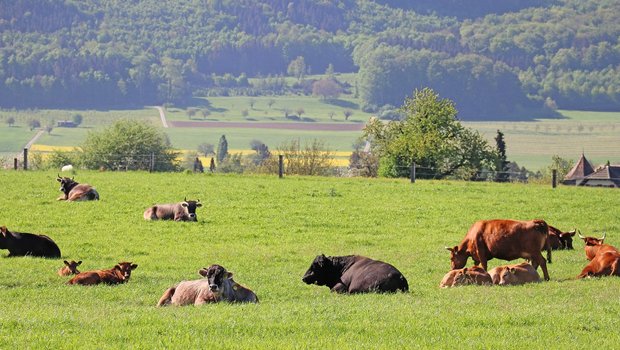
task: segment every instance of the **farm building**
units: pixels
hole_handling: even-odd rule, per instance
[[[620,188],[620,165],[610,165],[608,164],[598,169],[591,174],[582,179],[577,185],[582,186],[590,186],[609,187],[613,187]]]
[[[562,183],[566,185],[580,185],[580,182],[590,174],[594,173],[594,169],[590,162],[586,159],[584,154],[582,153],[581,157],[575,165],[567,174],[564,178]]]

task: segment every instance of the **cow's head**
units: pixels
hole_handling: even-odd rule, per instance
[[[119,271],[122,275],[125,281],[129,279],[131,275],[131,271],[136,269],[138,266],[137,264],[133,264],[130,262],[120,262],[119,264],[115,265],[114,269]]]
[[[81,272],[76,268],[80,265],[81,265],[82,261],[79,261],[77,262],[73,260],[71,260],[71,262],[64,260],[63,262],[65,265],[69,270],[71,274],[77,274]]]
[[[7,240],[8,240],[13,237],[12,233],[5,227],[7,226],[4,226],[0,227],[0,249],[7,249]]]
[[[499,285],[505,285],[514,284],[518,283],[518,277],[516,276],[517,270],[513,267],[508,267],[504,269],[503,269],[499,277],[500,277]]]
[[[225,289],[224,284],[233,276],[232,272],[228,272],[224,267],[220,265],[215,264],[205,268],[199,270],[199,274],[207,279],[209,284],[209,288],[212,293],[218,298]]]
[[[606,236],[606,234],[605,232],[601,238],[589,237],[591,236],[586,237],[582,236],[580,232],[580,230],[578,234],[578,235],[580,239],[582,239],[584,242],[586,246],[591,246],[602,245]]]
[[[456,286],[467,285],[474,284],[473,277],[469,275],[468,270],[467,268],[462,268],[464,269],[459,270],[454,277],[453,285]]]
[[[451,269],[458,269],[463,268],[466,264],[469,257],[469,255],[465,250],[461,251],[460,252],[458,246],[456,246],[452,248],[446,247],[447,250],[450,251],[451,259]]]
[[[323,254],[316,256],[311,265],[302,278],[302,281],[307,284],[312,284],[332,286],[336,284],[340,280],[341,274],[333,268],[334,266],[331,260]]]
[[[189,200],[185,197],[184,201],[180,203],[185,210],[187,215],[189,219],[189,221],[197,221],[196,211],[196,207],[197,208],[202,206],[199,199],[195,201],[193,200]]]
[[[67,177],[61,177],[58,174],[57,181],[60,182],[60,191],[64,193],[69,193],[73,187],[74,187],[78,184],[75,180],[74,182],[74,177],[71,178]]]
[[[561,242],[563,249],[573,250],[574,249],[572,244],[574,235],[576,234],[576,229],[573,229],[575,230],[560,233],[559,238]]]

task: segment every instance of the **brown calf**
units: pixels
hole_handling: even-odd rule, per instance
[[[620,254],[616,251],[607,251],[603,252],[599,252],[582,271],[578,277],[579,278],[591,277],[612,276],[620,276]]]
[[[440,283],[439,287],[442,288],[456,287],[459,286],[475,284],[480,285],[491,285],[492,281],[491,276],[483,269],[477,266],[472,266],[474,267],[458,269],[449,271],[444,277]]]
[[[523,263],[511,265],[498,266],[489,271],[493,284],[502,285],[520,285],[525,283],[540,282],[540,276],[530,263],[523,262]]]
[[[452,248],[445,247],[451,252],[451,269],[463,268],[471,255],[475,265],[481,265],[486,271],[488,260],[496,258],[510,261],[519,258],[530,259],[534,268],[541,266],[546,281],[549,277],[545,260],[541,253],[541,248],[546,247],[548,260],[551,264],[551,249],[547,240],[548,226],[544,220],[517,221],[513,220],[482,220],[473,224],[465,237],[459,245]]]
[[[86,184],[80,184],[73,179],[75,178],[61,177],[58,175],[57,181],[61,184],[60,191],[64,193],[57,200],[77,201],[86,200],[99,200],[99,195],[95,188],[90,185]]]
[[[80,271],[76,268],[80,265],[81,265],[82,261],[77,262],[73,260],[70,262],[63,260],[65,266],[64,266],[59,269],[57,273],[61,276],[67,276],[75,274],[76,275],[80,273]]]
[[[67,282],[67,284],[94,285],[102,283],[109,284],[118,284],[127,282],[131,275],[131,271],[136,269],[138,265],[127,262],[121,262],[111,269],[105,270],[97,270],[82,272],[77,275]]]

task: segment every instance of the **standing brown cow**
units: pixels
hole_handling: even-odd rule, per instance
[[[77,201],[86,200],[99,200],[99,195],[95,188],[88,184],[81,184],[75,181],[74,182],[74,178],[65,177],[61,177],[58,175],[57,181],[61,184],[60,191],[64,193],[57,200]]]
[[[186,221],[197,221],[196,209],[202,206],[199,200],[188,200],[185,198],[183,202],[170,204],[158,204],[146,209],[143,215],[145,220],[156,220],[160,219],[163,220]]]
[[[541,265],[545,280],[550,280],[545,260],[541,253],[542,248],[546,247],[548,260],[551,264],[551,249],[547,240],[548,226],[544,220],[519,221],[513,220],[483,220],[475,222],[459,246],[451,248],[446,247],[451,253],[451,269],[464,268],[470,255],[474,261],[475,265],[481,265],[486,271],[488,260],[495,258],[506,260],[513,260],[519,258],[530,259],[535,269]]]

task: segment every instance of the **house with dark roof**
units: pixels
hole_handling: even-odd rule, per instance
[[[586,186],[609,187],[613,187],[620,188],[620,165],[610,165],[608,164],[598,169],[577,183],[578,186]]]
[[[580,185],[580,182],[584,179],[590,174],[594,173],[594,169],[590,162],[586,159],[583,153],[582,153],[581,157],[575,165],[567,174],[564,178],[562,183],[566,185]]]

